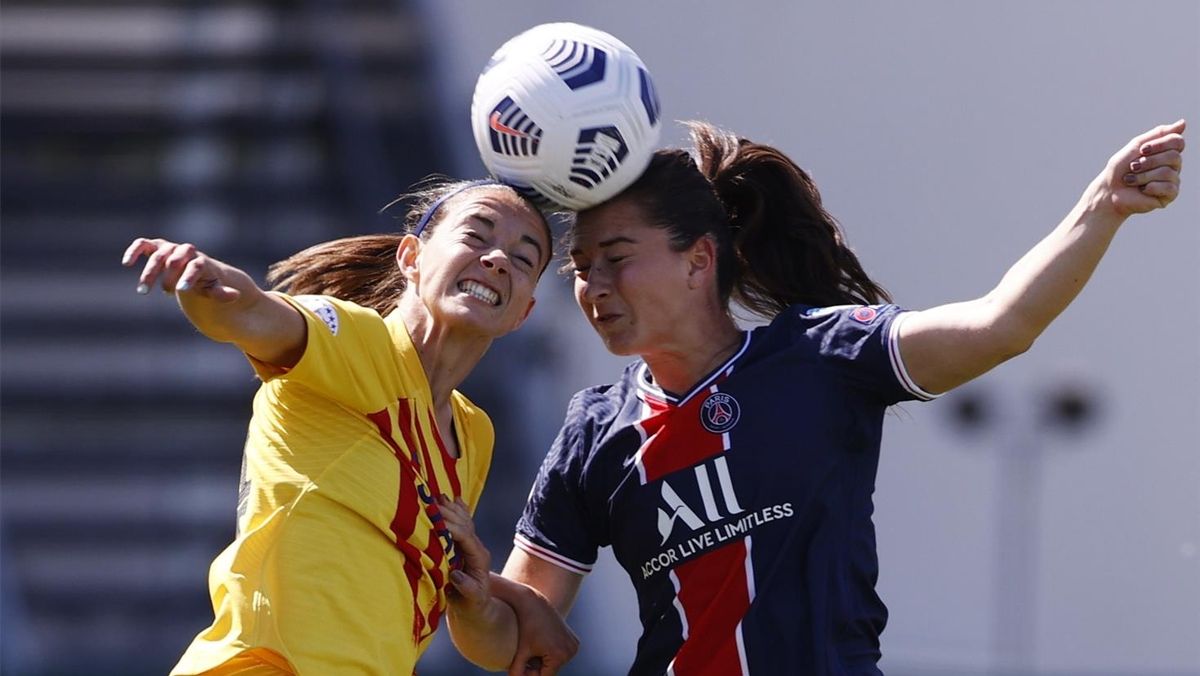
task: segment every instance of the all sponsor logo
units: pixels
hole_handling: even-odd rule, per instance
[[[721,544],[747,536],[754,529],[773,521],[793,518],[794,514],[792,503],[786,502],[748,510],[741,506],[735,493],[725,457],[718,457],[693,468],[700,499],[700,505],[689,505],[665,479],[661,484],[661,501],[657,511],[657,524],[662,546],[674,538],[675,543],[657,552],[640,566],[644,580]],[[677,533],[677,524],[682,524],[685,529],[680,537]],[[681,479],[675,479],[677,486]]]

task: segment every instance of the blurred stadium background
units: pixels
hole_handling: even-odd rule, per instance
[[[451,0],[110,0],[6,0],[0,10],[0,312],[2,428],[0,439],[0,668],[6,675],[162,674],[209,617],[206,566],[231,538],[241,444],[255,380],[238,353],[199,338],[179,316],[171,298],[135,296],[135,275],[117,264],[130,238],[145,234],[187,240],[254,273],[303,246],[340,236],[395,229],[377,209],[429,172],[480,175],[466,116],[475,75],[495,47],[529,25],[570,19],[611,31],[635,48],[655,74],[668,118],[702,117],[781,147],[811,170],[870,271],[905,305],[919,307],[979,295],[1062,215],[1113,150],[1144,127],[1182,117],[1200,125],[1200,6],[1191,0],[970,3],[926,0],[850,7],[764,2],[609,2],[568,9],[546,0],[501,4]],[[1200,192],[1187,182],[1175,206],[1127,227],[1084,295],[1026,356],[937,403],[902,407],[889,419],[877,496],[883,596],[892,610],[883,667],[896,674],[1200,674],[1200,227]],[[478,522],[500,566],[531,479],[574,389],[610,378],[622,362],[607,356],[573,309],[567,281],[547,275],[533,322],[497,345],[464,389],[496,419],[499,446]],[[571,619],[585,643],[564,675],[624,674],[638,632],[629,585],[610,560],[593,574]],[[421,676],[473,674],[441,635],[421,665]],[[683,142],[677,126],[665,141]]]

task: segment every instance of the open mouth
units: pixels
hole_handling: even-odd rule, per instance
[[[464,280],[458,284],[458,289],[463,292],[492,306],[498,306],[500,303],[500,296],[498,292],[474,280]]]

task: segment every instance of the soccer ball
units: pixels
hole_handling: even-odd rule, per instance
[[[604,31],[572,23],[552,23],[536,26],[512,38],[497,50],[477,80],[471,110],[473,135],[485,166],[498,180],[510,185],[545,208],[585,209],[612,197],[635,181],[650,162],[662,128],[660,105],[651,75],[639,57],[626,45]]]

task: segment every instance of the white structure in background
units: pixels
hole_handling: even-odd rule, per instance
[[[610,31],[635,48],[655,74],[666,119],[704,118],[784,149],[812,173],[867,268],[904,305],[918,308],[977,296],[989,290],[1013,261],[1054,226],[1118,145],[1148,126],[1186,117],[1200,133],[1200,3],[1174,0],[1147,5],[1116,2],[880,3],[869,8],[811,3],[607,2],[567,8],[546,0],[501,5],[458,0],[428,0],[423,10],[430,21],[448,130],[457,139],[464,174],[480,171],[466,119],[472,85],[492,49],[534,23],[568,19]],[[1200,667],[1200,455],[1196,427],[1200,406],[1200,188],[1185,175],[1185,192],[1169,210],[1130,222],[1086,290],[1029,353],[982,379],[979,385],[1016,399],[1069,380],[1089,383],[1105,404],[1093,433],[1075,442],[1051,435],[1040,439],[1043,466],[1032,580],[1026,580],[1033,630],[1021,631],[1032,671],[1195,674]],[[980,673],[1012,665],[994,643],[1006,631],[993,625],[1005,574],[995,563],[1002,498],[997,493],[1001,440],[956,436],[948,423],[951,398],[929,405],[907,404],[888,419],[876,497],[882,594],[891,611],[882,664],[889,673]],[[629,662],[638,628],[631,589],[621,570],[601,564],[588,582],[573,621],[586,638],[582,654],[620,674]],[[570,305],[569,292],[547,281],[540,318],[561,327],[579,371],[563,374],[562,397],[587,384],[612,380],[623,362],[608,356]],[[682,142],[678,125],[665,129],[666,144]]]

